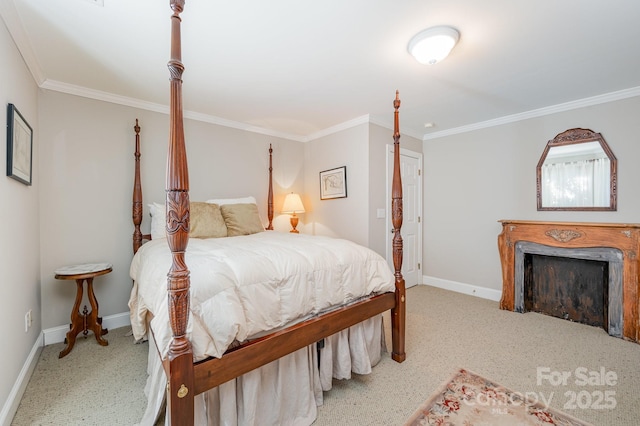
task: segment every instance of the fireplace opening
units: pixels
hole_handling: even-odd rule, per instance
[[[572,321],[608,329],[609,262],[601,260],[554,256],[530,253],[524,253],[524,311],[541,313],[547,315]]]
[[[515,244],[514,269],[514,311],[521,312],[532,311],[604,328],[611,336],[622,337],[623,321],[622,284],[623,272],[623,258],[621,250],[609,247],[569,248],[549,246],[528,241],[519,241]]]

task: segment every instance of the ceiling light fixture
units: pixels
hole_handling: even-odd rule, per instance
[[[437,26],[422,31],[415,35],[410,41],[408,47],[408,51],[419,63],[432,65],[446,58],[459,40],[459,32],[454,28],[447,26]]]

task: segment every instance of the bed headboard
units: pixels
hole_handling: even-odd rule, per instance
[[[151,240],[154,233],[153,229],[150,234],[143,234],[141,227],[144,215],[143,194],[141,180],[141,149],[140,126],[137,118],[134,128],[135,134],[135,153],[134,151],[135,164],[132,211],[132,218],[134,226],[133,239],[133,253],[135,254],[145,241]],[[263,225],[265,230],[273,230],[273,219],[274,215],[273,200],[273,169],[272,165],[273,151],[271,143],[268,150],[269,154],[268,183],[267,212],[268,223]]]

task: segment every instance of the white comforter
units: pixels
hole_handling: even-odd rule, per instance
[[[260,334],[354,301],[369,294],[394,290],[394,277],[386,261],[374,251],[346,240],[325,237],[267,231],[247,236],[210,239],[190,239],[186,256],[186,263],[191,273],[190,312],[188,332],[196,360],[211,356],[220,357],[233,341],[242,341]],[[129,272],[134,281],[129,303],[133,333],[138,340],[147,333],[145,317],[149,312],[153,314],[151,325],[159,349],[164,358],[172,339],[168,316],[166,283],[172,255],[164,238],[144,244],[134,257]]]

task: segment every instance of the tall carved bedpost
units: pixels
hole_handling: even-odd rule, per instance
[[[403,243],[401,235],[401,229],[403,220],[402,187],[400,160],[400,148],[399,141],[400,137],[399,126],[399,108],[401,103],[398,91],[396,91],[396,97],[393,103],[395,111],[394,114],[394,168],[392,186],[392,222],[394,230],[393,245],[393,260],[395,271],[395,284],[396,306],[392,310],[391,314],[392,326],[392,359],[398,362],[402,362],[406,359],[405,346],[405,336],[406,300],[405,282],[401,272],[403,256]]]
[[[192,425],[194,421],[194,380],[192,347],[186,335],[189,316],[189,294],[190,284],[189,271],[185,262],[185,252],[188,244],[190,223],[189,208],[189,181],[183,123],[182,90],[182,76],[184,69],[181,59],[180,15],[184,7],[185,0],[171,0],[170,5],[173,12],[171,19],[171,59],[168,64],[170,75],[170,132],[166,176],[166,229],[168,244],[172,254],[172,262],[167,281],[169,314],[173,336],[168,353],[169,368],[168,401],[172,425]]]
[[[268,191],[268,223],[267,230],[273,230],[273,226],[272,224],[274,212],[273,205],[273,196],[272,173],[273,169],[272,164],[272,155],[273,151],[272,146],[270,143],[269,152],[269,179],[268,186],[269,184]]]
[[[132,217],[134,225],[133,242],[133,253],[135,254],[142,244],[142,240],[143,238],[140,226],[143,218],[143,204],[140,171],[140,127],[138,123],[138,119],[136,119],[136,123],[134,127],[135,135],[135,151],[134,155],[135,159],[134,184],[133,192]]]

